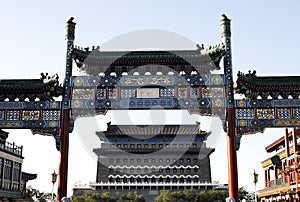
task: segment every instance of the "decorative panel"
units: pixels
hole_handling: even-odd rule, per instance
[[[286,119],[291,118],[291,116],[290,109],[288,108],[279,108],[278,111],[278,118],[281,119]]]
[[[224,97],[224,95],[223,88],[219,87],[205,87],[207,88],[203,88],[203,97]]]
[[[220,108],[225,107],[225,100],[223,98],[219,97],[215,97],[211,98],[212,103],[212,107],[215,108]]]
[[[120,106],[116,106],[119,104],[115,103],[112,103],[112,108],[119,107],[127,109],[130,108],[140,108],[138,109],[147,108],[151,108],[159,106],[166,108],[174,108],[178,107],[177,102],[173,99],[169,98],[168,100],[167,98],[161,99],[163,98],[157,99],[152,98],[148,99],[147,98],[143,99],[123,99],[120,104]],[[109,108],[109,105],[108,106]]]
[[[24,108],[27,103],[31,103],[29,102],[9,102],[3,101],[5,102],[0,102],[0,109],[9,109],[13,110],[16,109],[20,109]]]
[[[294,117],[296,118],[300,118],[300,108],[295,108],[294,111]]]
[[[81,87],[88,87],[88,86],[90,87],[97,86],[100,80],[101,79],[97,76],[72,76],[70,79],[70,86]]]
[[[278,119],[273,122],[275,122],[274,126],[287,127],[299,127],[300,125],[300,120],[298,119]]]
[[[109,88],[109,98],[116,99],[118,96],[118,89],[116,88]]]
[[[160,86],[167,85],[174,85],[174,77],[170,76],[124,76],[120,79],[119,84],[122,86],[134,86],[157,85],[162,85]]]
[[[253,119],[254,117],[254,110],[252,109],[236,109],[236,118],[239,119]]]
[[[209,86],[207,85],[218,86],[224,86],[226,81],[225,79],[225,75],[223,74],[203,74],[201,75],[203,80],[204,80],[204,85]]]
[[[180,99],[178,103],[179,105],[178,107],[182,109],[186,109],[193,108],[191,109],[195,108],[194,109],[198,108],[198,101],[194,99]]]
[[[6,120],[19,120],[19,111],[7,111]]]
[[[298,107],[300,104],[300,100],[298,99],[272,99],[271,102],[272,106],[277,107]]]
[[[257,109],[257,115],[258,119],[274,119],[275,117],[274,109]]]
[[[60,118],[60,111],[54,110],[45,110],[47,111],[43,111],[43,120],[59,120]]]
[[[196,87],[191,87],[190,90],[190,97],[193,98],[199,98],[199,96],[200,92],[198,87],[194,88]]]
[[[22,118],[22,120],[26,120],[24,121],[31,120],[38,120],[40,115],[40,111],[23,111]]]
[[[224,85],[224,77],[223,79],[224,75],[222,74],[212,74],[211,77],[211,85]]]
[[[97,91],[96,95],[97,99],[106,99],[106,89],[104,88],[98,88]]]
[[[0,111],[0,120],[3,120],[4,118],[4,111]]]
[[[159,88],[141,88],[137,89],[137,96],[135,97],[140,98],[158,98],[159,96]]]
[[[135,97],[136,90],[134,89],[122,89],[121,92],[121,98],[130,98]]]
[[[187,88],[185,87],[179,87],[178,90],[178,98],[187,98]]]
[[[160,97],[175,97],[175,89],[170,89],[162,88],[164,89],[160,89]]]
[[[72,99],[94,99],[94,89],[73,89]]]

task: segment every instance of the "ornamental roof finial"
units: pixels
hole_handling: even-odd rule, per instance
[[[228,19],[226,15],[227,14],[222,14],[221,17],[222,15],[222,19]]]
[[[75,37],[75,27],[76,23],[74,21],[73,23],[74,17],[72,17],[67,21],[66,30],[66,38],[67,40],[71,40],[73,41]]]
[[[231,25],[230,21],[232,21],[224,14],[222,14],[221,23],[221,30],[222,28],[221,35],[224,36],[229,36],[230,38],[231,34],[231,30],[230,25]]]
[[[70,17],[70,19],[66,22],[69,23],[75,23],[73,22],[74,18],[75,17]]]

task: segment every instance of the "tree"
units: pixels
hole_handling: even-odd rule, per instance
[[[72,196],[72,202],[117,202],[116,198],[112,196],[109,192],[105,192],[101,194],[101,195],[97,193],[88,193],[83,196]]]
[[[146,202],[144,196],[140,194],[137,192],[131,193],[133,192],[130,192],[126,194],[122,194],[118,193],[117,196],[118,194],[118,199],[122,201],[123,202]]]
[[[193,189],[185,189],[183,192],[184,198],[186,202],[194,202],[197,195],[196,191]]]
[[[198,194],[195,198],[195,202],[221,202],[225,200],[225,199],[228,195],[228,191],[226,190],[211,190],[209,191],[203,191]]]
[[[161,194],[155,198],[155,202],[175,202],[173,201],[180,202],[221,202],[225,201],[226,197],[228,197],[228,190],[216,190],[202,191],[199,193],[192,189],[184,189],[186,190],[176,192],[172,192],[169,190],[163,190],[159,193]],[[239,189],[240,195],[240,200],[244,199],[249,200],[254,199],[254,194],[251,192],[246,191],[243,187]]]
[[[136,192],[132,193],[133,192],[130,192],[126,194],[117,193],[114,195],[108,192],[103,192],[102,194],[94,193],[88,193],[83,196],[72,196],[72,202],[146,202],[143,196]]]
[[[247,201],[254,201],[255,199],[255,192],[248,192],[248,191],[243,188],[245,187],[241,187],[239,190],[239,192],[240,200],[245,199]]]
[[[30,186],[26,189],[26,196],[29,201],[47,202],[50,200],[52,200],[52,194],[50,193],[40,192],[39,190],[35,189]],[[54,199],[56,197],[55,194],[53,195]]]

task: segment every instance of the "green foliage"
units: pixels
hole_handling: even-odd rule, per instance
[[[109,192],[105,192],[101,195],[97,193],[88,193],[83,196],[72,196],[72,202],[117,202],[116,198],[114,198]]]
[[[228,191],[226,190],[213,190],[197,192],[195,190],[191,189],[187,189],[183,191],[174,192],[167,190],[163,190],[159,193],[161,194],[155,198],[155,202],[175,202],[173,201],[180,202],[221,202],[225,201],[226,197],[228,197]],[[252,194],[248,192],[242,187],[239,191],[240,191],[240,199],[244,199],[248,200],[252,198]]]
[[[39,190],[35,189],[30,186],[26,189],[26,194],[27,200],[31,201],[46,202],[47,202],[52,199],[52,194],[50,193],[40,192]],[[55,198],[56,196],[54,193],[53,197]]]
[[[195,202],[220,202],[225,201],[225,198],[228,197],[228,191],[226,190],[209,190],[211,191],[204,192],[200,192],[195,199]]]
[[[239,195],[241,200],[244,199],[247,201],[254,201],[255,197],[255,192],[248,192],[248,191],[243,188],[245,187],[241,187],[239,190]]]
[[[226,197],[228,197],[228,190],[213,190],[197,192],[196,190],[190,189],[184,189],[186,190],[174,192],[169,190],[161,190],[160,195],[155,198],[155,202],[221,202],[225,201]],[[72,196],[72,202],[146,202],[143,196],[136,192],[130,192],[126,194],[118,193],[113,195],[108,192],[105,192],[101,194],[95,193],[88,193],[83,196]],[[248,192],[243,187],[239,189],[240,200],[244,199],[249,200],[254,199],[254,195],[253,192]]]
[[[105,192],[101,194],[95,193],[88,193],[83,196],[72,196],[72,202],[145,202],[145,201],[144,197],[136,192],[132,193],[132,192],[127,193],[129,194],[124,194],[118,193],[114,196],[112,195],[108,192]]]

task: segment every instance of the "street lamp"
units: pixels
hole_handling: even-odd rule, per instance
[[[50,175],[52,175],[52,184],[53,182],[52,193],[51,200],[54,201],[53,194],[54,196],[54,185],[57,179],[57,174],[55,173],[55,169],[54,172]]]
[[[255,202],[257,202],[256,186],[256,184],[258,181],[258,175],[255,170],[254,171],[251,175],[253,176],[253,182],[255,186]]]

